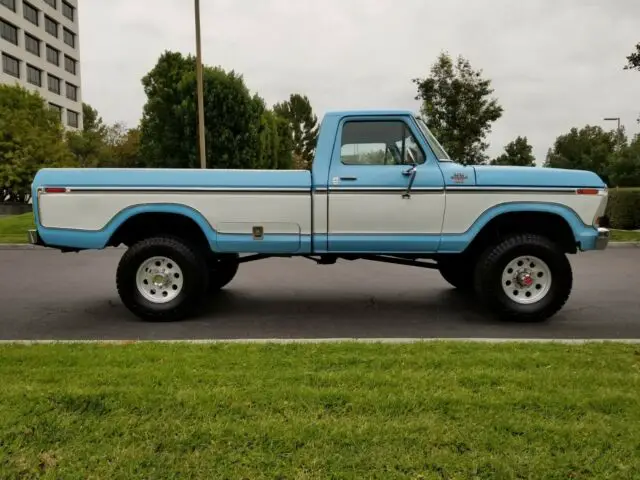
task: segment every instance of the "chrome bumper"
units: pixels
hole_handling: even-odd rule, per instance
[[[595,245],[595,250],[603,250],[607,248],[610,238],[610,229],[600,227],[598,230],[598,234]]]
[[[28,233],[29,243],[33,245],[39,245],[41,244],[37,230],[28,230]]]

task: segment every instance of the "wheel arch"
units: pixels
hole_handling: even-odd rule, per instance
[[[516,203],[497,206],[485,212],[476,222],[472,228],[473,236],[463,253],[478,253],[490,243],[509,234],[520,233],[531,233],[545,236],[560,245],[565,253],[576,253],[579,246],[579,232],[587,228],[575,211],[566,206],[558,204],[532,203]]]
[[[139,240],[156,235],[169,235],[191,240],[201,246],[206,246],[211,249],[215,248],[216,235],[215,231],[201,213],[191,207],[178,204],[154,204],[152,205],[140,205],[124,209],[114,216],[107,228],[108,235],[105,246],[117,246],[121,244],[129,246]]]

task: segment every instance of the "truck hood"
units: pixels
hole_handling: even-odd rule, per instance
[[[534,167],[496,166],[474,166],[476,186],[535,187],[577,187],[606,188],[606,185],[599,176],[590,171]]]

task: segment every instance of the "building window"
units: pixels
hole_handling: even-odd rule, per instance
[[[30,65],[27,65],[27,82],[40,87],[42,86],[42,70]]]
[[[70,73],[76,75],[77,71],[77,61],[70,57],[66,55],[65,56],[65,70]]]
[[[48,74],[48,90],[54,93],[59,94],[61,93],[61,81],[59,78],[54,76],[50,74]]]
[[[75,34],[66,28],[63,29],[63,34],[64,42],[68,45],[75,48]]]
[[[60,65],[60,51],[54,48],[47,44],[46,49],[46,57],[48,62],[58,66]]]
[[[18,45],[18,29],[13,25],[1,19],[0,20],[0,34],[1,38],[14,44],[14,45]]]
[[[76,112],[71,110],[67,110],[67,124],[71,127],[77,128],[79,125],[79,114]]]
[[[24,18],[32,23],[37,26],[39,26],[39,11],[34,7],[25,1],[23,4],[23,14]]]
[[[75,17],[75,8],[67,2],[63,1],[62,4],[62,12],[65,17],[72,21],[74,21]]]
[[[2,55],[2,62],[3,72],[7,74],[15,77],[20,79],[20,61],[14,57],[13,57],[4,53]]]
[[[0,3],[4,6],[15,12],[16,10],[16,0],[0,0]]]
[[[40,56],[40,40],[33,36],[25,32],[25,49],[29,52],[37,56]]]
[[[78,97],[78,87],[67,82],[66,85],[66,97],[71,100],[76,101],[77,101]]]
[[[46,4],[47,4],[52,7],[52,8],[57,9],[57,0],[44,0]]]
[[[63,109],[62,107],[52,103],[49,103],[49,107],[58,114],[59,120],[62,121],[62,117]]]
[[[45,15],[45,28],[46,32],[53,36],[57,38],[58,36],[58,29],[59,25],[56,21]]]

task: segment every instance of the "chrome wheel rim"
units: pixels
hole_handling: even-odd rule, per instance
[[[552,276],[551,271],[547,264],[539,258],[532,256],[519,256],[508,263],[504,269],[502,275],[502,287],[505,294],[513,301],[519,304],[526,305],[538,302],[544,298],[550,290],[552,282]]]
[[[181,293],[184,283],[183,273],[178,264],[170,258],[162,256],[154,256],[144,261],[140,266],[136,275],[136,285],[139,292],[146,300],[158,304],[162,304],[167,303],[173,300]]]

